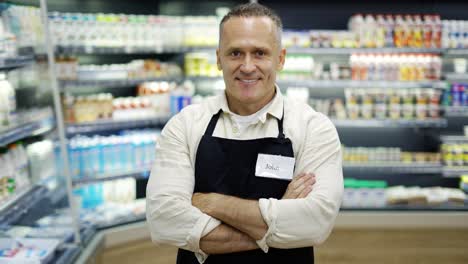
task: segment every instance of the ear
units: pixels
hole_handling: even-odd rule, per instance
[[[281,71],[283,69],[285,61],[286,53],[286,49],[284,48],[283,47],[280,51],[279,58],[279,62],[277,66],[277,71]]]
[[[219,48],[216,49],[216,50],[217,66],[218,70],[222,71],[222,68],[220,60]]]

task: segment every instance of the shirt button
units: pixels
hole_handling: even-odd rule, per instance
[[[234,133],[238,133],[239,131],[239,130],[236,125],[235,127],[234,125],[233,129],[232,129]]]

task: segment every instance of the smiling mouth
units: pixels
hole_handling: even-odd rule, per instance
[[[244,84],[253,84],[260,80],[261,79],[244,79],[236,78],[237,81],[239,81]]]

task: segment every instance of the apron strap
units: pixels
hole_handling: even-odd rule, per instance
[[[207,136],[212,136],[218,120],[220,115],[222,112],[222,110],[220,109],[217,114],[213,115],[206,130],[205,131],[204,135]]]
[[[283,130],[283,124],[284,112],[284,108],[283,110],[283,114],[281,118],[282,119],[277,119],[278,125],[279,135],[278,133],[278,138],[282,139],[286,138],[285,137]]]
[[[221,108],[211,119],[206,130],[205,131],[204,135],[207,136],[212,136],[218,120],[222,112]],[[283,117],[282,115],[281,119],[277,119],[279,133],[278,134],[278,138],[283,139],[285,138],[283,127],[284,109],[283,110]]]

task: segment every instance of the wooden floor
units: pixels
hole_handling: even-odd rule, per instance
[[[404,263],[413,264],[468,264],[468,230],[348,230],[340,229],[334,231],[328,240],[322,246],[315,248],[315,263],[324,264],[400,264]],[[175,264],[176,249],[168,246],[156,247],[149,241],[140,241],[107,249],[98,256],[98,264]]]

